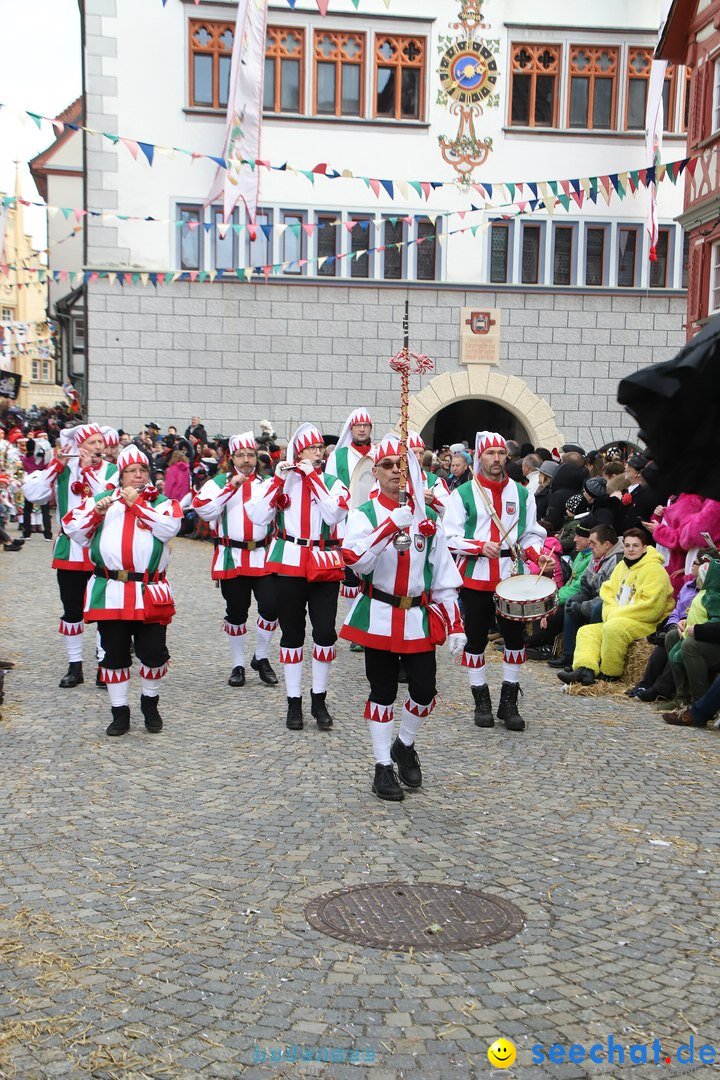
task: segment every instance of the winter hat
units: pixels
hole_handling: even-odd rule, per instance
[[[421,468],[414,454],[408,453],[407,457],[408,473],[408,492],[411,496],[415,491],[420,492],[420,497],[413,499],[414,507],[413,516],[415,527],[427,516],[423,493],[424,487]],[[401,452],[402,440],[398,434],[392,432],[385,435],[381,441],[376,447],[373,455],[375,464],[388,457],[399,456]]]
[[[606,480],[602,477],[590,477],[584,481],[583,488],[591,497],[595,498],[604,496],[606,493]]]
[[[551,478],[555,475],[560,466],[559,462],[549,460],[542,463],[538,471],[542,474]]]
[[[311,446],[323,446],[324,442],[323,437],[315,425],[308,423],[303,423],[296,430],[292,436],[288,445],[287,454],[287,458],[288,462],[295,464],[300,453],[305,449]]]
[[[119,474],[122,474],[123,470],[129,466],[137,464],[141,465],[149,470],[149,464],[147,456],[134,444],[132,443],[122,449],[119,454],[116,462]]]
[[[119,446],[119,433],[114,429],[108,426],[102,426],[101,431],[103,435],[104,442],[106,447]]]
[[[563,453],[567,453],[571,452],[578,453],[585,458],[586,455],[584,450],[579,444],[571,443],[567,443],[562,445],[561,450]]]
[[[251,430],[241,434],[237,434],[230,437],[229,442],[229,452],[232,454],[241,449],[256,450],[257,446],[254,434]]]
[[[410,430],[408,432],[408,449],[414,449],[419,448],[424,450],[426,448],[426,444],[418,432]]]
[[[632,453],[627,460],[627,465],[641,473],[648,465],[648,459],[641,454],[637,453]]]
[[[580,523],[582,524],[578,524],[575,530],[575,535],[581,537],[588,538],[592,530],[593,526],[584,524]]]
[[[77,426],[65,430],[62,433],[66,440],[79,447],[92,436],[98,434],[102,434],[102,429],[98,424],[90,423]]]
[[[577,493],[570,496],[566,501],[565,509],[574,515],[580,508],[586,507],[586,502],[581,493]]]
[[[351,413],[346,420],[341,430],[336,444],[336,448],[349,447],[352,442],[352,426],[360,423],[364,423],[372,425],[372,419],[367,409],[363,408],[358,408]]]

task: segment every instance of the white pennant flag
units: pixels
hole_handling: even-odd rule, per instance
[[[223,194],[224,220],[228,221],[239,198],[245,203],[249,219],[254,222],[256,214],[259,194],[259,172],[257,166],[241,165],[241,160],[257,160],[260,155],[260,148],[267,4],[266,0],[239,0],[231,64],[224,151],[227,169],[218,168],[206,206]]]

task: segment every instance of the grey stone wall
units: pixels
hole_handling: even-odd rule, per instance
[[[244,429],[269,416],[281,437],[302,420],[314,420],[326,431],[336,430],[352,408],[362,404],[372,410],[378,430],[397,422],[397,381],[386,361],[402,344],[401,318],[406,296],[410,302],[411,348],[435,359],[435,374],[455,373],[466,367],[459,364],[460,308],[480,305],[502,308],[501,358],[497,373],[517,377],[552,409],[559,434],[589,446],[632,435],[636,425],[615,403],[618,379],[647,364],[670,359],[684,343],[685,293],[658,294],[497,291],[440,287],[405,289],[374,284],[292,283],[178,283],[162,287],[125,286],[99,281],[89,285],[90,410],[91,418],[135,431],[149,421],[184,426],[192,413],[201,415],[210,434]],[[430,377],[414,378],[414,392]]]

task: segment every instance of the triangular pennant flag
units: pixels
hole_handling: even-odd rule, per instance
[[[416,181],[408,181],[408,185],[420,196],[422,197],[422,189],[420,183]]]
[[[130,152],[134,160],[137,160],[139,149],[138,143],[133,140],[121,137],[119,141],[124,145],[125,145]]]
[[[380,181],[376,179],[369,179],[369,185],[375,196],[379,198],[380,190]]]
[[[506,183],[505,186],[508,192],[508,197],[510,202],[514,202],[515,192],[515,183]]]
[[[392,200],[394,197],[394,189],[392,180],[380,180],[380,183],[387,193]]]
[[[302,229],[308,237],[312,237],[313,233],[317,226],[316,224],[310,224],[302,223]],[[291,226],[291,231],[293,231],[298,226]],[[299,230],[298,233],[299,236]]]
[[[399,191],[401,196],[403,200],[407,200],[409,194],[408,185],[405,181],[395,181],[395,185]]]
[[[564,194],[558,194],[557,201],[562,206],[564,210],[569,211],[571,198],[570,195]]]
[[[147,159],[149,165],[152,166],[153,162],[153,156],[155,148],[153,144],[142,142],[138,142],[137,144]]]
[[[428,200],[431,189],[431,186],[429,182],[420,182],[421,189],[426,201]]]
[[[31,112],[27,112],[26,115],[30,117],[36,124],[39,130],[41,127],[43,118],[37,114]]]
[[[327,13],[329,5],[329,0],[316,0],[318,8],[322,16],[325,16]]]

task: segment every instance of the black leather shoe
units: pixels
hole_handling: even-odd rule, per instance
[[[267,685],[278,686],[278,678],[267,658],[257,659],[254,654],[251,661],[251,668],[257,672],[261,681]]]
[[[518,732],[524,731],[526,725],[517,708],[518,695],[521,691],[518,683],[502,682],[500,701],[497,710],[498,720],[502,720],[508,730]]]
[[[235,687],[241,687],[245,685],[245,670],[243,666],[237,666],[233,668],[231,675],[228,680],[228,685]]]
[[[471,688],[475,703],[474,721],[476,726],[483,728],[489,728],[494,727],[495,723],[488,686],[484,685],[482,686],[472,686]]]
[[[625,691],[625,696],[631,698],[636,698],[641,691],[645,691],[646,688],[640,684],[639,684],[632,687]]]
[[[555,669],[559,669],[572,670],[572,659],[565,656],[558,657],[548,660],[548,666]]]
[[[107,728],[105,733],[109,736],[121,736],[125,734],[129,731],[130,723],[130,710],[128,706],[112,707],[111,709],[113,720]]]
[[[581,668],[558,672],[558,678],[566,684],[579,683],[585,686],[589,686],[594,684],[596,680],[595,676],[591,669],[584,667],[579,667]]]
[[[635,697],[639,700],[644,702],[667,701],[668,699],[663,697],[658,691],[651,687],[646,688],[642,687],[636,692]]]
[[[84,682],[82,662],[70,662],[67,672],[59,682],[60,688],[72,688]]]
[[[372,787],[372,791],[376,794],[378,798],[389,801],[403,801],[405,796],[403,790],[399,784],[392,765],[386,765],[376,764],[375,769],[375,775]]]
[[[159,697],[153,696],[141,695],[140,703],[146,729],[151,733],[157,733],[161,731],[163,727],[163,721],[158,711]]]
[[[419,788],[422,784],[422,774],[419,759],[415,749],[414,744],[407,746],[397,737],[392,745],[390,753],[393,761],[396,765],[399,778],[408,788]]]
[[[287,697],[288,705],[286,723],[286,727],[291,730],[303,730],[302,698],[298,697],[297,698]]]
[[[22,548],[24,541],[18,539],[14,539],[10,542],[4,544],[4,551],[7,552],[19,551]]]
[[[318,693],[311,692],[311,714],[316,720],[317,727],[323,730],[329,730],[332,726],[334,722],[333,718],[328,711],[326,705],[326,692]]]

